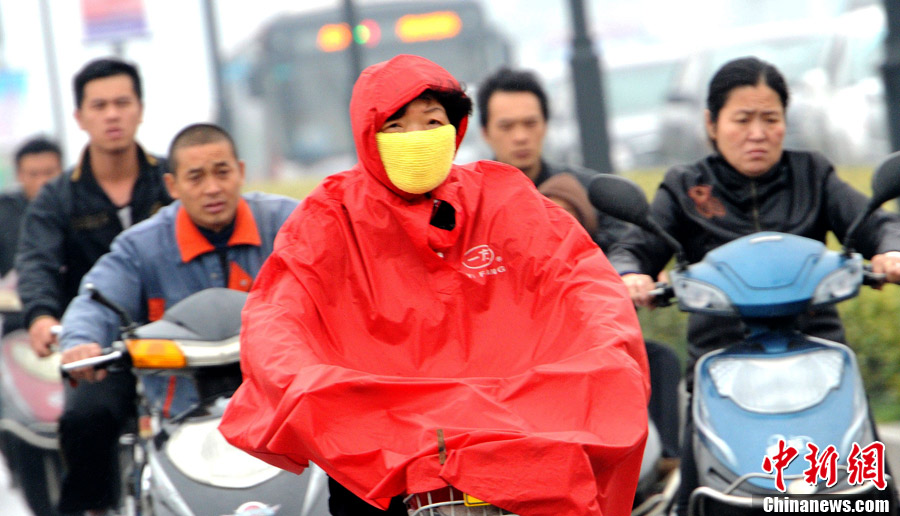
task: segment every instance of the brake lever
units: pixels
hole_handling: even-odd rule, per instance
[[[655,282],[655,288],[648,292],[652,299],[652,304],[656,307],[663,307],[670,306],[674,297],[674,290],[670,283],[663,282]]]
[[[54,341],[50,344],[49,348],[51,352],[59,352],[59,339],[62,333],[63,325],[58,324],[50,327],[50,334],[54,337]]]
[[[872,271],[871,263],[863,266],[863,277],[862,281],[863,285],[869,286],[876,289],[879,289],[887,283],[887,275],[884,273],[876,273]]]
[[[107,353],[67,363],[60,366],[60,370],[63,378],[71,378],[70,371],[88,367],[92,367],[97,370],[106,369],[113,370],[117,362],[121,361],[127,354],[122,350],[114,350]]]

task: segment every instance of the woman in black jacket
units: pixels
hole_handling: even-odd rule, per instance
[[[864,210],[868,199],[836,176],[833,166],[819,153],[783,150],[788,92],[783,76],[774,66],[751,56],[728,62],[717,71],[709,85],[705,125],[714,153],[695,163],[671,168],[667,173],[652,203],[652,216],[681,243],[690,262],[699,261],[708,251],[742,236],[765,230],[795,234],[823,241],[830,230],[841,240],[857,214]],[[608,255],[638,306],[650,306],[654,279],[671,258],[673,251],[661,238],[634,227],[611,247]],[[888,281],[900,282],[900,216],[878,210],[857,233],[855,249],[871,260],[874,271],[886,273]],[[691,391],[691,373],[697,357],[711,350],[741,340],[744,327],[738,318],[691,314],[688,323],[689,358],[687,387]],[[843,329],[835,309],[831,307],[807,314],[800,322],[802,332],[843,342]],[[691,460],[690,431],[686,431],[683,453],[681,509],[686,505],[688,495],[696,483],[696,472]]]
[[[868,199],[839,178],[826,158],[815,152],[783,150],[788,92],[782,74],[770,64],[753,57],[729,61],[719,69],[710,82],[706,115],[706,129],[715,152],[696,163],[674,167],[668,171],[652,203],[652,216],[681,243],[690,262],[699,261],[708,251],[742,236],[765,230],[789,233],[824,241],[829,230],[842,240],[853,219],[864,209]],[[654,279],[671,258],[673,251],[660,237],[632,227],[625,236],[611,246],[608,255],[638,306],[650,306]],[[887,273],[889,281],[900,281],[900,216],[880,210],[869,218],[857,235],[855,249],[871,260],[874,271]],[[692,316],[687,329],[692,358],[743,337],[740,320]],[[804,317],[802,328],[805,332],[839,341],[843,341],[843,331],[834,309]]]

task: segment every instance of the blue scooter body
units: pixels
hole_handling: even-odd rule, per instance
[[[698,363],[694,392],[695,452],[699,471],[707,471],[709,479],[704,484],[722,490],[741,476],[761,472],[763,458],[777,454],[779,439],[796,449],[801,454],[783,471],[786,479],[800,478],[809,464],[801,457],[808,452],[807,444],[812,443],[822,449],[834,444],[839,457],[838,465],[846,466],[853,441],[865,446],[873,440],[862,383],[852,351],[844,345],[797,336],[781,351],[765,351],[766,341],[754,349],[743,343],[706,356]],[[822,385],[816,396],[807,397],[805,404],[794,401],[793,407],[765,412],[744,406],[718,388],[712,371],[728,368],[738,369],[737,374],[752,374],[752,368],[740,366],[753,361],[756,368],[772,368],[767,363],[780,363],[774,368],[806,377],[798,379],[800,383],[808,383],[814,376],[824,377],[821,366],[811,364],[811,358],[825,353],[829,368],[830,384]],[[793,378],[780,376],[755,382],[753,378],[745,379],[745,390],[764,390],[761,397],[790,396],[797,390],[790,388]],[[774,474],[763,477],[751,477],[747,481],[750,485],[771,492],[776,492]]]
[[[740,238],[707,253],[703,260],[692,265],[684,271],[673,271],[672,282],[681,310],[726,315],[738,315],[753,325],[764,328],[768,325],[765,319],[795,317],[805,312],[813,305],[831,304],[857,295],[862,281],[862,258],[856,254],[851,255],[829,250],[819,241],[795,235],[773,232],[760,232]],[[700,282],[718,290],[724,297],[720,306],[700,306],[702,300],[686,289],[686,281]],[[841,272],[842,289],[814,303],[817,289],[828,276]]]
[[[814,307],[827,305],[857,296],[864,277],[861,255],[828,250],[821,242],[790,234],[763,232],[740,238],[709,252],[702,261],[672,273],[672,287],[683,311],[739,316],[751,331],[745,340],[700,358],[695,369],[692,414],[695,426],[694,451],[701,486],[700,495],[727,494],[715,502],[749,507],[763,496],[779,495],[773,474],[763,474],[762,459],[776,455],[780,439],[800,453],[784,471],[788,492],[809,493],[859,492],[858,486],[848,485],[846,468],[852,443],[868,446],[874,439],[863,385],[854,354],[847,346],[801,334],[792,324],[796,317]],[[832,444],[839,455],[838,466],[843,466],[836,485],[828,489],[823,481],[811,488],[803,478],[809,442],[821,450]]]

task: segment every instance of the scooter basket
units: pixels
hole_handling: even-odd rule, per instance
[[[494,505],[466,505],[465,494],[452,486],[447,487],[423,493],[418,493],[410,495],[404,499],[409,516],[517,516]]]

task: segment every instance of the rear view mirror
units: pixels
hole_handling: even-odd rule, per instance
[[[879,206],[889,200],[900,197],[900,152],[895,152],[887,157],[875,170],[872,177],[872,205]]]
[[[848,230],[844,240],[844,248],[848,253],[853,251],[854,247],[856,234],[865,220],[885,202],[900,196],[900,151],[891,154],[881,162],[873,173],[871,186],[872,196],[865,210],[857,216]]]
[[[591,181],[589,188],[589,195],[591,203],[598,209],[618,219],[646,228],[649,211],[649,205],[642,189],[635,183],[623,177],[610,174],[597,174]]]
[[[675,252],[678,267],[683,268],[686,264],[683,248],[677,240],[666,232],[650,215],[650,207],[645,194],[639,186],[629,179],[611,174],[597,174],[591,181],[589,188],[589,198],[595,208],[616,218],[635,225],[662,238],[671,248]]]

